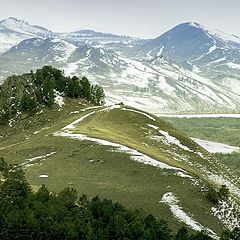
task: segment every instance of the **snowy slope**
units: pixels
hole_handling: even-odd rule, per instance
[[[139,46],[137,50],[142,54],[150,57],[163,56],[173,60],[179,63],[188,65],[192,70],[194,65],[206,67],[225,72],[235,73],[239,74],[240,66],[240,38],[236,36],[224,33],[218,30],[212,29],[199,24],[198,23],[188,22],[179,25],[168,31],[159,37],[149,41],[141,46]]]
[[[42,27],[34,25],[30,25],[30,24],[22,20],[11,17],[10,18],[0,21],[0,54],[8,50],[13,46],[28,38],[37,37],[46,38],[52,36],[54,36],[54,33]]]
[[[40,26],[35,25],[31,25],[28,23],[22,20],[11,17],[9,18],[1,21],[0,24],[2,26],[9,30],[16,31],[14,32],[22,33],[27,35],[30,34],[33,36],[43,37],[45,38],[55,34],[49,30],[47,30],[47,29]]]
[[[161,58],[157,58],[151,61],[147,61],[131,58],[119,53],[100,47],[94,47],[87,45],[78,46],[68,41],[56,38],[52,39],[48,39],[33,38],[24,41],[12,48],[0,57],[0,72],[6,76],[12,73],[22,73],[46,65],[52,65],[60,68],[64,70],[66,75],[74,75],[87,76],[90,80],[101,84],[104,88],[107,94],[107,102],[110,103],[122,101],[136,107],[156,113],[188,113],[221,112],[230,112],[238,110],[240,100],[240,96],[234,92],[239,90],[239,86],[231,85],[231,81],[225,88],[223,84],[218,84],[214,81]],[[230,88],[236,89],[234,91]]]
[[[63,69],[66,75],[72,75],[87,76],[90,80],[100,84],[105,88],[108,103],[123,102],[135,107],[155,113],[167,113],[171,114],[182,113],[230,113],[239,112],[240,100],[240,78],[238,73],[240,57],[238,49],[239,45],[237,37],[210,30],[196,23],[187,23],[179,25],[161,36],[153,40],[141,40],[133,38],[88,30],[84,30],[71,33],[59,33],[49,38],[43,37],[53,34],[47,30],[40,27],[32,26],[20,20],[10,19],[0,22],[1,28],[8,28],[16,38],[9,36],[13,43],[23,37],[38,34],[42,37],[29,38],[12,47],[0,57],[0,82],[9,75],[27,72],[45,65],[51,65]],[[2,37],[0,28],[0,42]]]
[[[58,33],[59,37],[69,41],[73,41],[77,44],[88,44],[94,46],[100,46],[104,45],[120,43],[127,44],[138,39],[127,36],[122,36],[109,33],[98,32],[91,30],[80,30],[78,31],[67,33]]]

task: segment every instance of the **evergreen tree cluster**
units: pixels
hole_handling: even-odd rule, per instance
[[[92,85],[86,77],[81,78],[81,79],[75,76],[71,77],[66,77],[63,72],[50,66],[45,66],[41,69],[38,69],[34,74],[33,70],[29,73],[17,76],[15,75],[8,77],[0,87],[0,124],[7,123],[11,117],[21,112],[23,112],[33,115],[39,107],[45,106],[49,107],[53,105],[56,92],[64,95],[70,98],[81,98],[85,99],[91,103],[97,105],[102,105],[104,102],[105,95],[102,87],[98,85]]]
[[[210,187],[209,188],[209,189],[206,194],[206,198],[209,199],[207,200],[214,204],[218,204],[220,200],[226,200],[229,196],[229,189],[225,186],[227,185],[223,185],[216,191],[214,188]]]
[[[194,234],[189,234],[186,228],[180,229],[176,235],[172,234],[167,225],[163,220],[159,220],[151,215],[146,215],[143,211],[127,209],[118,203],[115,203],[110,200],[102,200],[97,197],[90,200],[84,195],[79,198],[76,190],[68,188],[62,190],[59,194],[51,193],[44,184],[37,192],[33,192],[30,186],[27,182],[23,170],[16,165],[9,165],[0,157],[0,175],[1,179],[0,186],[0,239],[19,239],[30,240],[61,239],[106,240],[110,239],[115,240],[119,239],[172,240],[211,240],[211,238],[201,232]]]

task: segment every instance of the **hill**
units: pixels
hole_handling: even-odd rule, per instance
[[[18,76],[14,75],[7,78],[5,82],[0,87],[0,125],[8,122],[11,126],[11,118],[19,117],[22,118],[22,115],[33,115],[44,106],[51,107],[56,102],[60,107],[64,104],[63,95],[72,98],[84,98],[90,103],[100,105],[104,103],[105,94],[101,86],[97,85],[91,85],[86,76],[81,79],[75,76],[73,78],[64,76],[63,72],[50,66],[45,66],[41,69],[38,69],[34,74],[33,70],[29,73]]]
[[[86,105],[86,101],[64,97],[64,106],[53,104],[51,108],[45,107],[37,111],[35,115],[11,122],[11,126],[1,126],[0,133],[0,154],[10,163],[20,164],[24,168],[28,180],[36,191],[43,183],[52,191],[60,192],[64,187],[74,187],[78,192],[86,194],[90,197],[99,196],[103,198],[109,198],[131,208],[141,208],[157,217],[165,218],[172,229],[177,230],[184,225],[193,230],[206,230],[210,236],[216,238],[225,227],[232,229],[237,225],[237,212],[239,196],[239,183],[232,173],[203,149],[168,123],[148,113],[127,106],[117,105],[104,107]],[[212,191],[212,187],[216,189],[220,188],[224,183],[230,191],[230,198],[223,199],[216,205],[207,199],[208,193]]]

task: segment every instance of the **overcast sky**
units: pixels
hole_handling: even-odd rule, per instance
[[[0,0],[0,18],[3,19],[11,16],[23,19],[33,24],[44,26],[54,31],[63,32],[84,29],[91,29],[104,32],[109,32],[118,34],[150,38],[156,37],[178,24],[183,22],[194,21],[213,28],[219,29],[225,32],[234,34],[240,36],[240,0]]]

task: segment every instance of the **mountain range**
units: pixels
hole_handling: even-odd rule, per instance
[[[183,23],[154,39],[142,39],[88,30],[83,30],[67,33],[55,33],[43,27],[32,25],[24,21],[12,17],[0,22],[0,82],[12,74],[21,74],[32,69],[36,69],[46,65],[50,65],[63,69],[66,75],[74,75],[87,76],[93,81],[103,86],[107,96],[107,103],[123,102],[135,107],[155,113],[228,113],[239,112],[240,97],[239,93],[240,87],[240,37],[220,32],[193,22]]]

